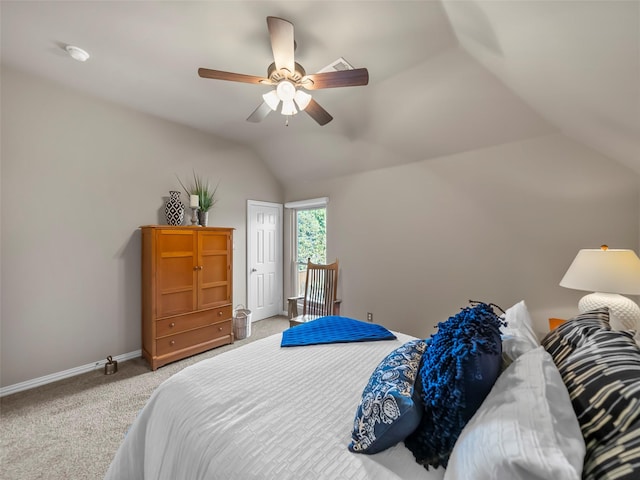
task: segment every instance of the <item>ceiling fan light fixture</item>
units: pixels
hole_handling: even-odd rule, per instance
[[[246,120],[255,123],[263,121],[273,110],[287,117],[286,126],[290,116],[304,110],[321,127],[334,119],[307,91],[343,87],[368,85],[369,76],[367,68],[354,68],[342,58],[315,74],[307,75],[305,70],[295,59],[296,43],[294,37],[294,27],[292,23],[279,17],[267,16],[267,24],[274,61],[267,67],[267,78],[263,77],[203,68],[198,68],[198,75],[203,78],[272,86],[271,91],[263,95],[263,101]]]
[[[281,114],[284,115],[288,116],[297,114],[297,110],[293,101],[294,100],[283,100]]]
[[[274,111],[276,111],[279,105],[280,101],[280,99],[277,94],[276,90],[272,90],[262,96],[265,103]]]
[[[297,90],[294,97],[295,102],[300,110],[305,110],[306,108],[309,104],[312,98],[313,97],[309,94],[301,90]]]

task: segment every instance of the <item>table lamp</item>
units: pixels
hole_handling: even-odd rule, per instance
[[[580,313],[603,307],[609,307],[611,327],[618,330],[640,330],[640,307],[632,300],[622,295],[640,295],[640,260],[633,250],[619,249],[609,249],[606,245],[602,245],[600,249],[581,249],[578,253],[560,282],[560,286],[573,289],[593,292],[581,298],[578,305]]]

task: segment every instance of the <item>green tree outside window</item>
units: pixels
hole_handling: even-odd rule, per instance
[[[299,270],[304,270],[308,257],[315,263],[326,263],[326,208],[318,208],[320,209],[301,210],[297,212],[297,239],[298,249],[297,260],[299,263]]]

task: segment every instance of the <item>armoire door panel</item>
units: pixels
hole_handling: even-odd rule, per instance
[[[228,249],[229,234],[225,233],[209,232],[199,232],[199,242],[198,247],[201,254],[206,254],[214,252],[226,252]]]
[[[177,291],[161,293],[160,292],[157,304],[158,309],[157,316],[159,318],[190,312],[194,310],[194,301],[193,290],[187,290],[185,291]]]
[[[199,297],[200,308],[204,308],[213,307],[224,304],[229,303],[231,299],[229,297],[227,284],[223,284],[221,285],[211,285],[209,286],[205,285],[200,288]]]
[[[162,254],[160,259],[157,263],[156,276],[157,274],[157,304],[158,310],[157,314],[159,317],[192,311],[196,308],[197,300],[196,280],[197,276],[193,264],[193,256],[183,257],[173,257]]]
[[[229,273],[228,257],[225,253],[221,255],[212,255],[201,258],[202,269],[200,271],[200,280],[205,283],[213,281],[227,281]]]
[[[194,239],[193,233],[188,231],[168,230],[163,230],[158,233],[158,250],[164,254],[178,254],[181,252],[185,252],[192,255],[195,252],[196,246]]]
[[[157,280],[160,286],[163,290],[191,288],[194,288],[196,279],[195,276],[196,269],[193,261],[193,257],[162,257],[157,264]]]
[[[197,298],[199,308],[209,308],[231,302],[230,285],[231,266],[229,261],[230,243],[230,234],[225,232],[198,232],[198,264],[202,267],[198,271],[198,282],[199,288]]]

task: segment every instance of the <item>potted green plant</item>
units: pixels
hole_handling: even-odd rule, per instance
[[[218,188],[219,182],[212,188],[208,180],[204,179],[194,171],[193,174],[193,182],[187,188],[183,182],[178,178],[181,185],[187,195],[198,195],[199,207],[198,216],[199,214],[200,225],[207,226],[208,222],[208,212],[217,202],[216,193]]]

